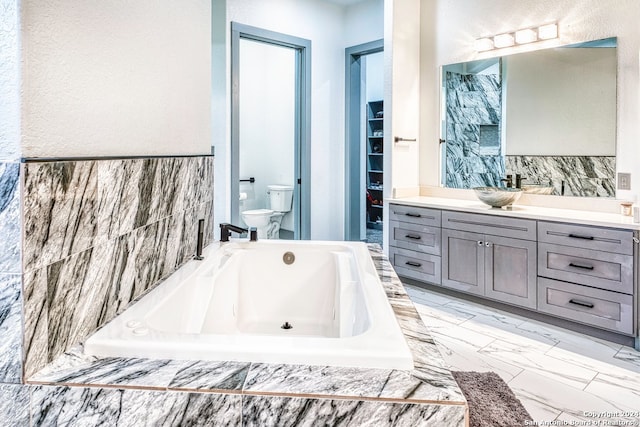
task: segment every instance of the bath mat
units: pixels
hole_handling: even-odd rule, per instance
[[[465,397],[469,406],[470,420],[469,427],[506,427],[523,426],[527,420],[533,421],[530,415],[505,382],[494,372],[471,372],[453,371],[452,373]]]

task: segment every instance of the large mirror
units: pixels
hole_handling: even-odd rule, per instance
[[[505,186],[508,174],[513,177],[511,184],[515,186],[516,173],[524,178],[522,185],[525,191],[556,195],[598,197],[615,197],[616,85],[617,62],[615,38],[595,41],[444,66],[442,72],[442,186],[454,188],[470,188],[482,186]]]

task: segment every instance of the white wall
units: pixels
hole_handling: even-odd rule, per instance
[[[366,102],[383,100],[384,94],[384,56],[382,51],[377,53],[371,54],[364,57],[366,65],[365,70],[366,76],[365,80],[366,86]]]
[[[372,11],[381,0],[368,0],[366,4],[350,6],[369,11],[359,17],[357,13],[348,13],[349,8],[319,0],[227,0],[227,32],[231,21],[253,26],[311,40],[312,44],[311,135],[311,239],[342,240],[344,235],[344,84],[344,48],[382,38],[383,33],[382,24],[371,23],[367,18],[374,15]],[[226,192],[224,207],[217,207],[215,215],[218,223],[230,217],[230,182],[216,181],[216,192]],[[216,145],[216,153],[229,152],[229,138],[220,150]],[[226,176],[230,175],[229,165],[225,165],[225,171],[218,171]],[[216,155],[216,167],[220,168],[222,161]],[[352,29],[346,27],[348,21]],[[359,32],[355,28],[367,30]]]
[[[24,157],[133,155],[188,154],[206,154],[210,152],[211,119],[210,112],[211,5],[209,0],[139,0],[132,2],[106,1],[58,1],[22,0],[23,76],[22,149]]]
[[[617,198],[632,198],[640,194],[640,173],[637,168],[640,157],[640,102],[639,69],[640,34],[637,29],[640,21],[640,2],[633,0],[534,0],[523,2],[516,2],[509,0],[437,0],[423,4],[421,16],[422,25],[421,68],[421,118],[420,183],[424,185],[438,185],[439,158],[437,154],[439,133],[438,121],[439,111],[439,67],[445,64],[461,62],[498,55],[494,52],[480,54],[474,51],[474,39],[555,21],[559,24],[559,40],[545,42],[518,48],[501,49],[499,55],[521,51],[617,36],[618,40],[618,79],[617,171],[632,172],[632,192],[618,191]]]
[[[503,126],[506,136],[506,155],[526,155],[569,156],[579,154],[585,156],[615,156],[616,116],[616,74],[617,64],[615,48],[559,48],[542,50],[520,55],[512,55],[504,58],[506,90],[504,100],[505,118]]]
[[[389,166],[385,165],[385,176],[390,175],[391,181],[385,184],[385,188],[409,188],[418,186],[418,164],[419,142],[403,142],[396,144],[392,142],[394,137],[419,140],[420,112],[420,43],[421,23],[420,18],[421,0],[396,0],[388,2],[385,32],[385,58],[387,78],[385,84],[389,85],[385,94],[385,118],[386,140],[385,153],[392,153]]]
[[[18,0],[0,0],[0,160],[17,160],[20,156],[20,49],[18,5]]]
[[[353,46],[371,41],[382,39],[384,35],[384,0],[364,0],[351,6],[344,8],[343,41],[345,47]]]

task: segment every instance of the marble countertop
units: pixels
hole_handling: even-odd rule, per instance
[[[569,222],[588,225],[621,228],[631,230],[640,230],[640,223],[633,223],[633,218],[619,214],[566,209],[562,209],[514,204],[511,209],[493,208],[477,200],[470,200],[424,196],[412,196],[414,197],[394,198],[387,199],[387,203],[467,212],[521,218],[562,222]]]
[[[300,397],[352,399],[404,403],[455,405],[466,405],[466,401],[426,327],[421,319],[398,277],[378,245],[368,245],[371,255],[388,298],[414,357],[414,369],[409,371],[386,369],[357,368],[237,362],[229,361],[201,361],[118,358],[103,358],[85,355],[79,343],[26,381],[31,384],[79,386],[91,386],[196,392],[260,395],[280,395]]]

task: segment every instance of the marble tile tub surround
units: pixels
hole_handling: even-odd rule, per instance
[[[206,426],[206,420],[220,422],[242,416],[242,425],[311,425],[319,419],[330,425],[360,425],[375,419],[374,425],[400,426],[405,425],[464,426],[467,406],[457,384],[446,367],[434,342],[394,271],[378,245],[370,245],[370,250],[385,290],[414,356],[415,370],[407,371],[235,362],[154,360],[146,359],[102,358],[84,355],[81,344],[68,351],[28,380],[33,384],[32,415],[34,420],[47,419],[48,423],[62,422],[67,409],[74,408],[81,420],[101,412],[129,414],[129,406],[144,408],[154,405],[160,408],[190,399],[208,399],[199,395],[203,392],[222,410],[214,415],[204,412],[193,423]],[[135,420],[126,415],[113,425],[128,425]],[[42,414],[44,404],[56,409],[48,414]],[[121,403],[123,396],[132,401],[126,404]],[[181,403],[175,412],[183,414]],[[98,394],[106,399],[98,401]]]
[[[0,352],[3,356],[0,360],[0,383],[20,383],[22,378],[22,335],[21,331],[22,323],[22,291],[20,253],[20,216],[19,163],[11,162],[0,162],[0,240],[2,244],[0,251]]]
[[[21,272],[20,255],[20,204],[19,177],[20,167],[19,163],[5,162],[0,162],[0,238],[4,247],[0,251],[0,273],[12,273],[17,274]]]
[[[616,192],[615,183],[616,160],[615,156],[536,156],[506,155],[505,160],[507,174],[519,174],[527,178],[523,184],[549,184],[554,187],[553,195],[588,197],[615,197]]]
[[[17,274],[4,274],[0,273],[0,355],[0,383],[9,383],[18,384],[22,382],[22,319],[21,276]]]
[[[105,323],[189,259],[194,254],[198,219],[205,218],[207,244],[212,235],[213,156],[176,157],[65,161],[27,161],[23,163],[23,208],[24,246],[23,251],[24,285],[24,375],[28,377]]]

